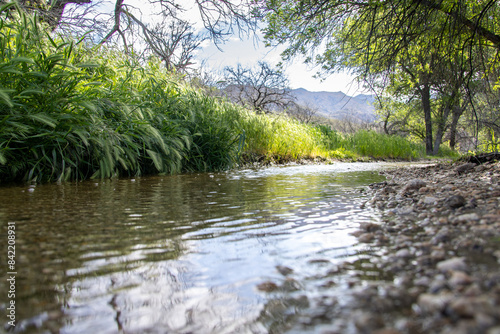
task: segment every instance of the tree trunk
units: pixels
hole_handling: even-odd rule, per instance
[[[459,119],[461,116],[464,110],[464,108],[457,106],[453,108],[452,119],[452,120],[450,128],[450,148],[455,151],[456,141],[456,132],[458,124]]]
[[[426,81],[420,89],[421,100],[424,113],[425,129],[425,134],[426,154],[431,155],[433,152],[433,147],[432,124],[431,106],[430,99],[430,89],[429,85]]]
[[[439,120],[435,138],[433,151],[433,155],[437,155],[438,154],[440,145],[441,145],[443,136],[445,132],[446,128],[447,121],[451,110],[451,106],[447,105],[445,105],[440,120]]]

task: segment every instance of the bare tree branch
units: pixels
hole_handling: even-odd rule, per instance
[[[257,69],[243,68],[240,64],[236,68],[226,67],[224,70],[226,80],[224,90],[229,98],[235,102],[248,107],[254,110],[258,113],[269,113],[275,111],[281,111],[290,106],[294,99],[288,87],[288,80],[282,72],[272,68],[268,63],[260,61]]]

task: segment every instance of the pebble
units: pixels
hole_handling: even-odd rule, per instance
[[[491,328],[487,331],[487,334],[500,334],[500,326],[495,327]]]
[[[473,278],[465,273],[461,271],[451,271],[451,276],[448,282],[451,287],[457,287],[470,284],[473,282]]]
[[[278,289],[278,285],[275,283],[270,281],[266,281],[257,285],[257,289],[261,291],[267,292],[271,292],[276,290]]]
[[[454,209],[462,207],[466,204],[466,199],[461,195],[453,195],[447,198],[446,198],[445,202],[450,208]]]
[[[362,293],[353,293],[353,297],[357,302],[347,307],[347,311],[332,317],[346,319],[360,333],[415,333],[425,332],[448,333],[477,333],[500,334],[500,183],[500,162],[493,161],[479,165],[472,163],[445,163],[428,166],[402,168],[383,171],[388,180],[373,186],[369,191],[374,195],[365,205],[381,212],[382,223],[373,224],[369,223],[360,226],[359,242],[368,242],[376,247],[370,255],[370,262],[376,266],[371,270],[379,272],[378,279],[360,278],[356,281],[347,281],[351,288],[371,286],[368,290],[362,289]],[[352,265],[337,272],[336,277],[340,278],[342,274],[352,270]],[[332,289],[347,284],[336,278]],[[380,279],[382,274],[388,279]]]
[[[371,241],[375,238],[375,235],[372,233],[362,233],[358,238],[359,241],[365,243],[367,243]]]
[[[449,293],[442,293],[437,295],[424,293],[419,296],[418,299],[417,304],[421,313],[426,314],[433,314],[442,312],[453,299],[454,298],[453,294]]]
[[[435,204],[438,200],[438,198],[430,196],[425,196],[422,201],[425,204]]]
[[[281,265],[277,265],[276,268],[279,273],[285,276],[290,275],[292,272],[293,274],[293,269],[290,268],[286,266]]]
[[[413,180],[412,180],[405,185],[402,191],[402,193],[405,193],[411,190],[417,190],[427,185],[427,183],[421,179],[415,179]]]
[[[397,210],[397,213],[400,215],[408,215],[414,212],[414,210],[413,206],[406,206]]]
[[[412,256],[412,255],[408,249],[401,249],[396,252],[395,256],[399,258],[408,258]]]
[[[368,333],[374,330],[375,329],[379,329],[383,327],[384,323],[383,319],[379,316],[374,314],[363,312],[356,315],[354,321],[356,328],[363,333]]]
[[[438,268],[441,272],[456,271],[465,271],[467,270],[467,266],[465,262],[465,258],[461,257],[453,257],[453,258],[439,262],[437,265],[437,270]]]
[[[479,219],[480,219],[477,213],[466,213],[468,214],[463,214],[456,217],[455,217],[454,221],[456,222],[460,222],[479,221]]]
[[[455,168],[455,170],[459,175],[464,173],[472,169],[477,165],[473,163],[465,163]]]

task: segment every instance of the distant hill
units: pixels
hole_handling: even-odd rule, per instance
[[[374,97],[370,95],[362,94],[352,97],[349,96],[341,92],[327,92],[323,91],[319,92],[312,92],[302,88],[292,90],[292,94],[296,97],[298,104],[309,105],[318,109],[318,115],[329,118],[357,120],[365,122],[373,122],[376,118],[375,113],[375,108],[373,107]]]

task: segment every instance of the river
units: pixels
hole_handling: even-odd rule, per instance
[[[337,308],[349,304],[349,280],[356,276],[365,279],[382,279],[369,263],[370,254],[378,250],[358,242],[351,234],[361,223],[381,221],[376,210],[360,205],[368,199],[365,191],[368,184],[384,180],[377,172],[392,165],[382,163],[338,163],[330,165],[310,165],[238,170],[220,173],[201,173],[25,186],[5,186],[0,189],[0,207],[2,266],[7,269],[7,224],[15,225],[15,305],[16,333],[315,333],[331,325],[327,310],[334,302]],[[0,283],[0,309],[7,314],[9,284],[4,278]],[[336,275],[335,267],[344,262],[352,263],[352,270]],[[9,329],[8,318],[2,316],[2,328]]]

